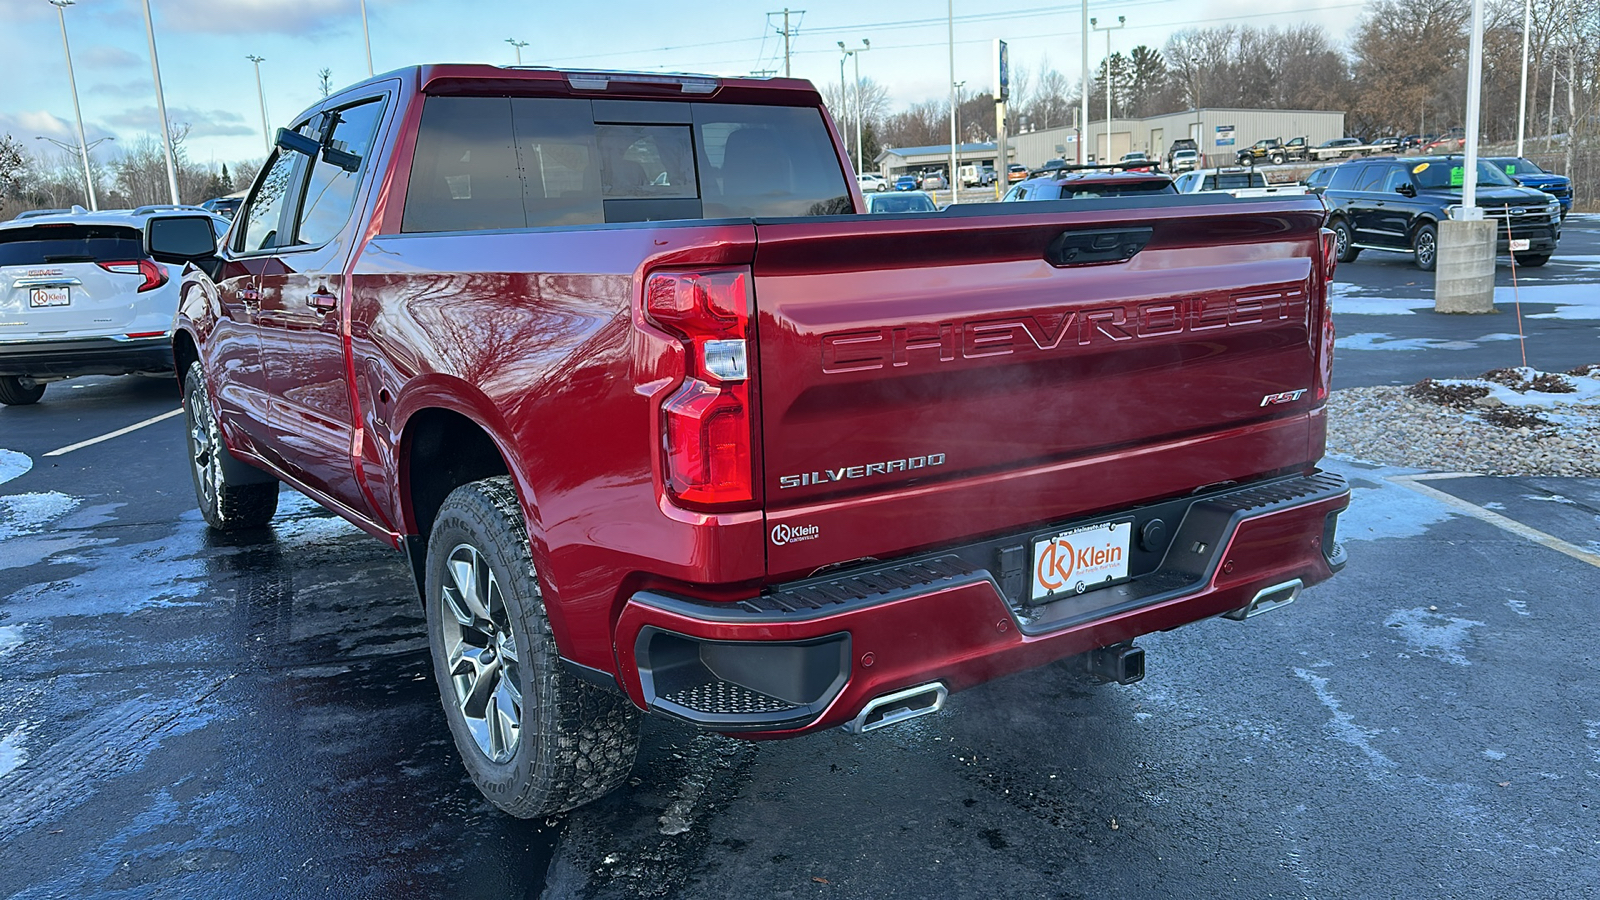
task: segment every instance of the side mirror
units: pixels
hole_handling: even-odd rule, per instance
[[[145,228],[145,250],[150,257],[161,262],[180,265],[216,256],[216,237],[210,217],[205,216],[174,216],[151,219]]]
[[[1396,192],[1410,198],[1414,198],[1417,192],[1415,187],[1411,184],[1407,183],[1403,183],[1396,187]]]
[[[316,140],[286,128],[280,128],[277,132],[275,143],[279,147],[293,152],[297,152],[314,159],[320,149],[320,145]]]

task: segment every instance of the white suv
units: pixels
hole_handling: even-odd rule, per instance
[[[47,382],[89,374],[114,375],[172,371],[171,331],[176,311],[180,269],[153,261],[145,251],[145,230],[151,219],[206,211],[194,207],[153,206],[130,210],[89,212],[81,208],[27,212],[0,225],[0,405],[34,404],[43,396]],[[219,238],[229,229],[228,220],[214,216],[213,227]]]

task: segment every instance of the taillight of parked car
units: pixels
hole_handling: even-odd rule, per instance
[[[135,260],[104,261],[97,263],[101,268],[117,274],[137,274],[143,276],[144,281],[135,292],[144,292],[161,287],[168,282],[169,278],[166,268],[150,258]]]
[[[1314,392],[1317,402],[1326,401],[1330,388],[1334,351],[1335,336],[1331,295],[1331,290],[1337,259],[1336,243],[1334,233],[1329,229],[1323,228],[1320,233],[1321,267],[1322,272],[1319,307],[1317,313],[1320,324],[1320,340],[1317,379]]]
[[[692,508],[719,510],[748,507],[755,501],[754,430],[750,376],[749,332],[751,273],[747,268],[690,272],[659,272],[650,276],[645,287],[645,313],[651,322],[682,340],[686,354],[682,384],[662,405],[661,424],[666,486],[675,503]]]

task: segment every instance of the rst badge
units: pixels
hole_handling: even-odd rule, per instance
[[[1292,391],[1284,392],[1265,395],[1261,400],[1260,407],[1289,403],[1297,400],[1306,393],[1309,389],[1299,389]]]
[[[1065,594],[1077,594],[1128,578],[1129,569],[1129,553],[1132,521],[1124,520],[1084,526],[1036,541],[1034,545],[1031,598],[1038,601]]]

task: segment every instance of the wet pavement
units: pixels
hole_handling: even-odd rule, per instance
[[[947,712],[859,738],[838,732],[754,745],[650,718],[631,785],[591,806],[551,821],[510,820],[482,801],[463,771],[438,706],[416,597],[397,554],[288,490],[270,530],[240,539],[211,536],[195,512],[178,417],[54,457],[45,454],[177,407],[170,381],[82,378],[53,386],[39,407],[0,409],[0,852],[0,897],[436,897],[1253,897],[1593,897],[1600,870],[1600,569],[1407,486],[1407,471],[1333,462],[1355,485],[1354,506],[1341,525],[1350,567],[1285,610],[1242,623],[1218,620],[1143,639],[1150,673],[1139,685],[1091,687],[1055,665],[952,696]],[[1575,479],[1454,478],[1425,484],[1591,554],[1600,535],[1600,483]],[[1406,352],[1341,350],[1339,376],[1355,384],[1417,379],[1474,351],[1422,347]],[[1376,332],[1453,341],[1464,320],[1382,311],[1339,316],[1340,335]],[[1419,297],[1387,282],[1414,274],[1366,256],[1340,272],[1365,299]],[[1594,318],[1539,319],[1563,340],[1596,349]]]

